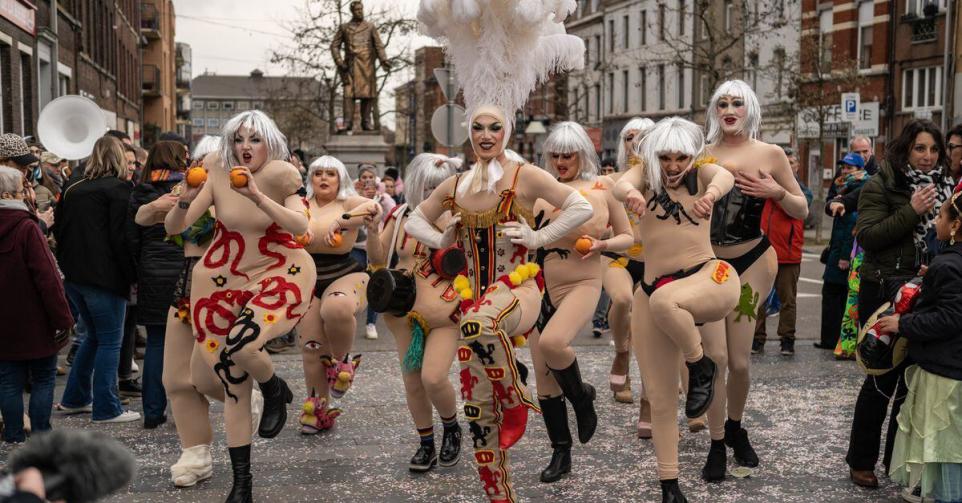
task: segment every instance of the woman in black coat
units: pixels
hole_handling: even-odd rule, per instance
[[[143,386],[144,428],[155,428],[166,421],[165,413],[167,402],[162,380],[165,327],[177,280],[183,264],[183,249],[169,240],[162,224],[142,226],[135,223],[135,217],[142,206],[149,205],[159,211],[169,211],[177,201],[177,196],[169,193],[184,179],[187,164],[185,147],[180,142],[162,141],[154,145],[151,149],[139,183],[132,191],[128,213],[127,235],[137,272],[138,296],[137,320],[147,331],[147,344],[142,375]]]

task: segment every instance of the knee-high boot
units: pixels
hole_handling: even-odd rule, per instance
[[[549,465],[541,472],[540,480],[545,483],[557,481],[570,472],[571,464],[571,453],[572,439],[568,424],[567,410],[564,396],[539,399],[546,428],[553,452]]]
[[[285,425],[287,417],[287,405],[293,402],[293,394],[286,382],[275,374],[267,381],[259,384],[263,397],[263,410],[258,431],[259,436],[263,438],[272,438],[277,436]]]
[[[252,490],[252,476],[250,470],[250,466],[251,444],[238,447],[229,447],[229,454],[231,462],[233,474],[233,485],[225,503],[253,503]]]
[[[593,403],[596,393],[594,387],[587,383],[583,382],[576,358],[569,367],[561,370],[550,369],[558,384],[567,399],[571,402],[576,414],[579,441],[583,444],[588,442],[592,437],[597,427],[597,417]]]

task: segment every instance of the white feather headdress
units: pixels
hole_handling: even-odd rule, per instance
[[[566,34],[563,21],[576,7],[576,0],[420,0],[418,16],[424,32],[440,41],[454,66],[463,92],[469,118],[473,118],[480,107],[493,106],[501,111],[506,122],[513,121],[515,111],[521,109],[538,84],[547,81],[552,73],[583,68],[585,48],[582,38]],[[472,171],[482,171],[481,178],[487,178],[482,186],[493,187],[497,180],[488,176],[486,166],[476,166]],[[498,169],[493,169],[491,173],[496,179]]]

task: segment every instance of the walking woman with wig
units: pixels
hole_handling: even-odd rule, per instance
[[[457,173],[462,160],[432,153],[421,153],[413,159],[406,169],[406,203],[396,207],[388,216],[382,229],[378,229],[377,220],[369,227],[368,258],[374,270],[391,269],[377,274],[404,275],[398,281],[413,281],[413,291],[398,287],[390,290],[386,288],[379,294],[390,298],[387,302],[377,302],[391,307],[385,312],[384,320],[395,337],[407,402],[419,439],[419,446],[408,464],[412,472],[426,472],[438,465],[449,468],[459,461],[462,434],[457,419],[457,405],[455,391],[449,379],[450,368],[458,348],[459,298],[450,278],[436,268],[435,254],[443,251],[433,250],[408,234],[403,228],[414,209],[444,181]],[[436,449],[433,421],[435,409],[444,428],[440,450]],[[452,216],[447,210],[434,225],[439,229],[446,228]],[[461,387],[462,399],[471,401],[471,384],[469,376],[467,386]]]
[[[624,175],[617,184],[615,194],[639,217],[645,242],[645,271],[632,308],[632,342],[651,405],[652,432],[663,503],[687,503],[679,485],[677,403],[682,359],[690,373],[684,414],[695,419],[706,412],[718,390],[714,382],[716,365],[704,349],[698,325],[723,319],[737,303],[739,292],[738,276],[732,265],[716,257],[709,240],[710,228],[709,220],[714,203],[724,197],[732,188],[735,179],[731,173],[701,156],[704,148],[704,139],[699,126],[678,117],[663,120],[654,126],[642,143],[643,161]]]
[[[727,447],[731,447],[737,464],[754,468],[759,462],[742,422],[750,385],[749,363],[759,304],[766,299],[773,285],[777,269],[777,253],[761,230],[761,217],[766,199],[772,199],[792,218],[804,220],[808,213],[808,203],[792,171],[788,158],[781,147],[758,141],[761,113],[757,97],[749,85],[737,79],[723,83],[714,91],[707,112],[707,154],[735,176],[735,188],[715,202],[711,220],[711,240],[715,255],[732,265],[741,280],[739,302],[724,320],[702,326],[704,351],[717,363],[715,398],[708,412],[711,446],[702,475],[706,481],[723,481],[727,467]]]
[[[594,407],[595,389],[582,380],[577,358],[571,343],[582,327],[591,320],[600,292],[604,270],[601,261],[601,251],[623,252],[635,242],[623,205],[612,196],[612,180],[598,176],[599,164],[593,144],[582,126],[573,122],[563,122],[555,126],[545,142],[545,170],[564,184],[578,191],[593,206],[592,217],[570,233],[545,244],[536,251],[536,259],[544,274],[545,287],[540,317],[531,336],[539,403],[553,451],[550,463],[541,473],[541,482],[554,482],[570,472],[572,439],[568,424],[567,399],[574,409],[580,443],[587,443],[593,435],[597,425],[597,417]],[[550,224],[557,213],[557,208],[543,200],[538,200],[534,207],[534,226],[539,229]],[[610,230],[611,238],[602,239]]]
[[[213,240],[191,274],[191,315],[196,341],[204,350],[194,352],[213,369],[225,395],[224,416],[228,448],[235,482],[227,499],[228,503],[252,501],[251,451],[253,382],[257,382],[264,397],[264,409],[257,432],[263,438],[274,438],[284,426],[293,394],[285,382],[276,375],[270,356],[262,349],[269,340],[287,334],[307,311],[316,274],[310,256],[294,238],[308,230],[308,214],[301,196],[302,180],[296,168],[287,162],[286,140],[268,116],[259,111],[246,111],[235,116],[224,125],[221,148],[204,159],[208,180],[181,193],[177,206],[166,215],[165,228],[170,235],[181,234],[213,207],[216,215]],[[197,390],[216,397],[215,382],[204,382],[201,373],[193,373]]]
[[[358,195],[343,163],[332,156],[322,156],[311,163],[308,170],[307,206],[310,214],[309,229],[304,240],[317,272],[311,305],[298,331],[301,346],[307,392],[299,420],[302,434],[315,434],[333,427],[341,409],[330,407],[330,398],[342,398],[352,384],[361,356],[349,357],[355,336],[356,314],[366,308],[367,302],[365,294],[369,278],[365,264],[358,263],[351,253],[360,229],[366,222],[380,222],[380,204]]]

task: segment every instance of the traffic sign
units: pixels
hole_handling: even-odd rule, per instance
[[[459,84],[457,80],[457,76],[453,68],[445,67],[434,68],[433,73],[441,89],[443,95],[449,103],[455,101]]]
[[[857,93],[843,93],[841,99],[842,120],[845,122],[854,122],[858,120],[859,116],[860,94],[856,92]]]
[[[446,147],[456,147],[462,145],[468,136],[468,131],[466,123],[466,114],[464,108],[455,104],[447,104],[440,107],[432,114],[431,125],[431,130],[432,134],[438,143]]]

